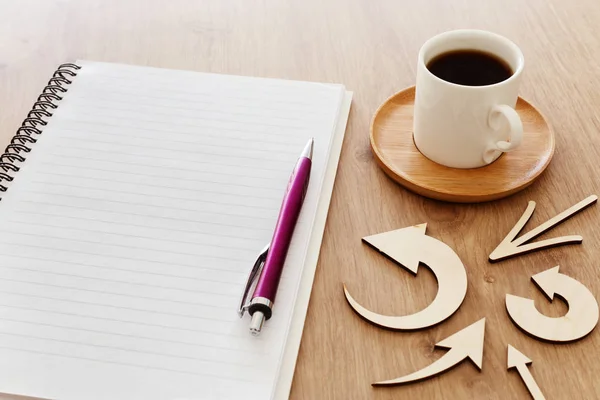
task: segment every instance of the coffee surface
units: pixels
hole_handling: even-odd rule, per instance
[[[468,86],[481,86],[490,85],[501,82],[509,78],[514,73],[506,62],[493,54],[475,50],[458,50],[444,53],[435,57],[426,65],[429,71],[439,78],[452,83]]]

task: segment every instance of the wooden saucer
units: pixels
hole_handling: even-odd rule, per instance
[[[490,165],[473,169],[458,169],[446,167],[431,161],[419,152],[413,141],[413,114],[415,90],[414,86],[395,94],[379,107],[371,123],[370,136],[371,148],[379,165],[387,175],[406,188],[420,195],[430,198],[449,202],[472,203],[496,200],[513,194],[532,184],[548,166],[554,153],[555,145],[554,132],[540,112],[534,106],[519,97],[516,108],[522,120],[524,130],[522,144],[512,152],[505,153]]]

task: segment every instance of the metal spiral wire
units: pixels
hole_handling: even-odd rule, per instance
[[[37,141],[36,136],[42,133],[43,127],[47,125],[47,120],[54,114],[51,112],[57,108],[57,104],[63,97],[77,72],[81,67],[71,63],[67,63],[59,66],[44,88],[26,117],[9,144],[0,156],[0,192],[5,192],[8,188],[8,183],[14,181],[14,173],[19,171],[19,164],[25,161],[27,153],[31,152],[31,145]]]

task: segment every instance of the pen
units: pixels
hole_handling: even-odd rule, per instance
[[[239,316],[243,316],[246,309],[251,316],[250,333],[255,336],[260,334],[265,320],[271,319],[277,289],[289,247],[308,186],[312,161],[314,140],[310,139],[299,157],[289,180],[271,241],[260,253],[250,273],[243,293],[238,312]],[[250,302],[246,303],[249,292],[257,277],[256,285]]]

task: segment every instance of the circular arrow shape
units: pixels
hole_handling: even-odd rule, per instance
[[[412,330],[425,328],[439,323],[451,316],[461,305],[466,295],[467,289],[467,278],[465,268],[457,254],[446,244],[434,238],[425,235],[426,223],[416,226],[383,233],[363,238],[362,239],[415,274],[417,273],[419,262],[426,264],[434,274],[438,283],[438,291],[433,301],[424,309],[414,314],[403,316],[391,316],[379,314],[369,310],[358,303],[344,285],[344,293],[349,304],[357,313],[370,322],[383,327],[400,330]]]
[[[580,339],[590,333],[598,323],[599,315],[598,303],[589,289],[578,281],[566,275],[559,273],[558,266],[532,276],[532,279],[552,302],[555,294],[563,298],[568,304],[569,310],[565,316],[557,318],[547,317],[538,311],[532,299],[506,294],[506,308],[511,319],[519,328],[533,336],[545,340],[557,342],[567,342]]]

